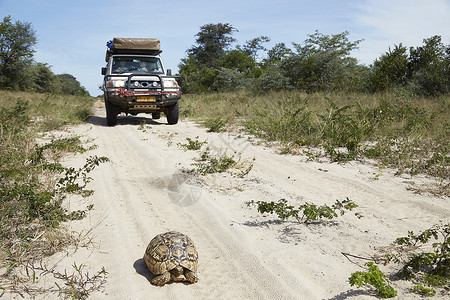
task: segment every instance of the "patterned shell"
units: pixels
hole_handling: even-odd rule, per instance
[[[155,275],[163,274],[164,272],[169,271],[180,265],[181,266],[194,272],[197,272],[198,260],[198,253],[191,239],[187,236],[179,232],[171,231],[155,236],[148,245],[144,255],[144,261],[151,272]]]

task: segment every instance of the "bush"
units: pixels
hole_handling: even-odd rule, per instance
[[[353,201],[348,198],[342,201],[337,200],[331,207],[326,205],[318,206],[314,204],[306,203],[301,205],[297,208],[287,204],[287,200],[281,199],[276,203],[272,201],[271,202],[259,201],[251,201],[247,202],[247,206],[256,205],[259,213],[275,213],[281,220],[285,220],[291,217],[295,218],[300,223],[310,223],[313,221],[319,220],[323,218],[332,219],[338,216],[338,211],[341,216],[343,216],[346,210],[351,210],[357,206]]]
[[[282,73],[278,68],[273,67],[264,73],[255,81],[254,88],[257,92],[260,91],[270,91],[270,90],[274,91],[289,90],[293,89],[289,82],[289,78],[285,77]]]
[[[1,92],[0,97],[0,150],[0,236],[1,240],[0,267],[8,270],[1,279],[7,281],[15,278],[7,276],[17,265],[31,257],[38,260],[45,255],[50,255],[68,245],[73,238],[68,235],[60,225],[62,221],[79,219],[85,217],[86,211],[92,209],[92,205],[88,205],[86,209],[69,212],[63,203],[68,194],[77,194],[83,196],[89,196],[93,192],[86,189],[86,185],[91,179],[87,174],[101,163],[108,160],[104,157],[91,157],[86,160],[86,164],[80,168],[66,167],[58,162],[64,153],[71,152],[81,153],[89,149],[82,146],[81,140],[77,137],[54,139],[46,143],[38,145],[35,140],[38,132],[44,128],[49,130],[61,127],[61,122],[54,120],[61,117],[62,112],[51,114],[45,118],[48,109],[47,104],[53,101],[61,101],[57,96],[55,100],[43,94]],[[65,109],[71,111],[63,115],[65,125],[68,121],[66,115],[74,115],[78,116],[68,120],[80,122],[80,118],[86,111],[91,109],[92,102],[80,97],[66,97]],[[22,98],[32,99],[34,101],[25,102]],[[56,105],[50,105],[55,110]]]
[[[376,290],[378,296],[382,298],[391,298],[397,296],[397,291],[391,286],[387,282],[387,276],[379,270],[378,266],[376,266],[373,262],[369,262],[365,265],[370,269],[366,272],[361,272],[359,271],[351,274],[349,281],[351,286],[357,286],[358,288],[365,284],[373,286]]]
[[[218,92],[231,91],[248,88],[251,85],[252,79],[246,78],[241,72],[231,69],[224,68],[222,67],[215,71],[214,83],[209,87],[209,91],[214,91]]]

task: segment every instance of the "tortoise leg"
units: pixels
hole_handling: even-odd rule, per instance
[[[152,279],[151,283],[155,285],[162,286],[168,282],[170,281],[171,277],[170,273],[166,271],[162,274]]]
[[[185,278],[189,281],[189,282],[194,283],[198,282],[199,279],[197,273],[189,270],[187,268],[184,273]]]

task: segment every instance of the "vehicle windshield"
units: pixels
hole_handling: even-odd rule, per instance
[[[150,73],[163,74],[163,70],[160,59],[155,57],[133,57],[122,56],[113,58],[112,71],[113,74],[130,73]]]

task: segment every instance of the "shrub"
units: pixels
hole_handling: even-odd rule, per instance
[[[247,202],[248,206],[256,205],[259,213],[275,213],[281,220],[285,220],[291,217],[295,218],[300,223],[311,223],[312,221],[319,220],[323,218],[332,219],[338,216],[338,211],[341,216],[344,215],[346,210],[351,210],[357,206],[353,201],[347,198],[341,202],[338,200],[330,207],[326,205],[318,206],[314,204],[306,203],[301,205],[297,208],[291,205],[288,205],[287,199],[281,199],[276,203],[273,201],[269,202],[261,201],[251,201]]]
[[[385,265],[391,262],[397,263],[402,267],[397,273],[398,278],[414,282],[414,286],[411,289],[412,292],[425,296],[432,296],[436,294],[435,287],[439,287],[448,290],[449,286],[450,260],[449,243],[448,239],[450,235],[450,224],[435,225],[417,235],[410,231],[406,237],[401,237],[396,239],[392,246],[389,247],[390,252],[381,257],[373,257],[374,261],[382,262]],[[394,291],[385,281],[386,277],[373,262],[368,262],[369,272],[354,272],[349,279],[352,286],[355,285],[359,287],[365,284],[369,284],[375,287],[380,297],[391,297],[395,296]]]
[[[255,81],[254,88],[256,92],[267,91],[273,91],[290,90],[294,88],[290,85],[289,78],[285,77],[279,68],[272,67],[267,71],[263,74]]]
[[[376,290],[378,296],[382,298],[391,298],[397,296],[397,291],[393,287],[388,284],[387,280],[387,276],[379,270],[378,266],[377,266],[372,262],[367,262],[366,265],[368,268],[368,272],[363,272],[359,271],[351,274],[349,281],[351,286],[355,286],[359,288],[363,285],[366,284],[373,286]]]
[[[200,150],[203,145],[207,143],[207,141],[206,140],[202,142],[198,140],[199,137],[197,136],[195,140],[192,139],[188,137],[186,139],[187,143],[185,144],[181,143],[177,143],[177,145],[185,151],[190,150]]]
[[[84,120],[93,102],[85,97],[69,97],[63,99],[49,95],[22,93],[0,92],[0,237],[1,241],[0,256],[0,268],[5,271],[1,277],[1,282],[7,282],[2,288],[15,288],[19,281],[23,290],[29,291],[27,281],[15,272],[15,267],[24,266],[24,262],[32,258],[39,261],[43,256],[52,254],[75,242],[76,238],[64,230],[64,226],[60,226],[63,221],[81,219],[85,217],[87,211],[93,208],[93,204],[87,205],[86,209],[68,212],[63,203],[69,193],[84,196],[92,195],[92,191],[86,189],[86,185],[93,179],[87,175],[100,164],[107,161],[106,157],[89,157],[81,168],[66,167],[59,163],[60,158],[68,152],[82,153],[90,148],[83,147],[79,137],[53,139],[49,142],[37,145],[36,140],[37,135],[43,136],[42,130],[56,129],[65,124]],[[26,101],[22,99],[31,99],[34,101]]]
[[[196,168],[190,171],[201,175],[205,175],[215,173],[219,173],[228,172],[232,175],[236,177],[243,177],[249,173],[253,167],[252,163],[245,161],[241,161],[240,157],[235,158],[235,155],[227,156],[226,153],[218,153],[215,155],[211,154],[211,150],[208,146],[205,151],[201,155],[200,162],[191,164]]]

